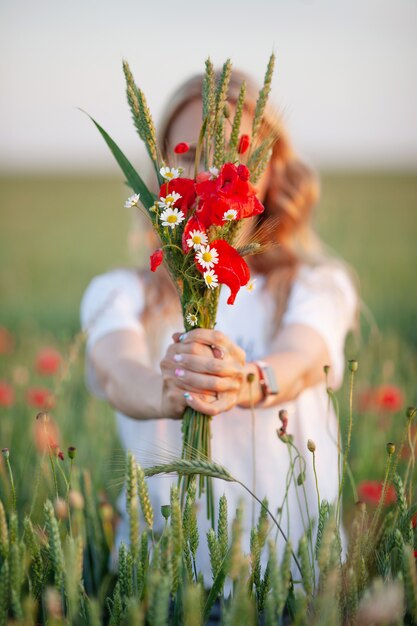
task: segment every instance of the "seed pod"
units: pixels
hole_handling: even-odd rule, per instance
[[[310,452],[313,453],[316,451],[316,445],[314,441],[310,439],[308,439],[307,443],[307,447]]]

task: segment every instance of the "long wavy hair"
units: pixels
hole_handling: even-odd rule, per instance
[[[265,211],[254,220],[251,239],[261,241],[264,251],[247,259],[252,270],[265,276],[267,288],[274,293],[276,307],[272,334],[278,328],[287,306],[288,298],[301,263],[313,266],[324,264],[342,265],[358,288],[358,279],[350,267],[328,250],[315,231],[312,222],[314,208],[319,200],[320,186],[317,173],[298,156],[292,145],[282,120],[282,115],[269,104],[265,111],[259,134],[260,140],[272,132],[278,137],[272,148],[269,185],[264,200]],[[164,155],[173,148],[169,144],[170,131],[178,115],[190,103],[201,100],[203,75],[196,75],[187,80],[176,90],[167,103],[158,127],[158,140]],[[146,284],[147,301],[143,318],[145,324],[158,310],[161,315],[179,314],[179,307],[176,294],[167,272],[161,267],[156,276],[142,269],[141,275]],[[253,116],[258,94],[258,87],[251,78],[241,72],[234,70],[231,77],[228,101],[231,105],[236,103],[242,81],[246,80],[245,112]],[[156,243],[153,234],[148,233],[148,244],[154,248]]]

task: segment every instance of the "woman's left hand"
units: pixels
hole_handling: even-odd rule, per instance
[[[176,384],[183,390],[188,393],[190,397],[185,396],[189,405],[199,412],[213,416],[233,408],[240,400],[245,374],[245,352],[231,341],[228,337],[219,331],[199,328],[183,334],[177,333],[173,335],[174,343],[172,347],[172,363]],[[201,394],[213,394],[214,401],[208,402],[193,396],[193,392]],[[202,356],[201,345],[209,346],[213,353],[213,357]]]

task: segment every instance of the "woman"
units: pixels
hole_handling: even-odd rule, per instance
[[[196,329],[183,334],[179,301],[166,273],[116,269],[94,278],[86,290],[81,307],[82,327],[87,330],[87,379],[90,389],[115,407],[121,442],[135,453],[142,466],[152,457],[156,462],[162,450],[181,453],[181,415],[187,405],[212,416],[212,458],[228,467],[231,473],[255,491],[258,497],[267,497],[272,511],[282,506],[289,463],[288,451],[277,435],[279,409],[288,410],[288,432],[303,455],[308,455],[306,441],[311,438],[317,446],[316,461],[321,497],[334,502],[338,492],[337,422],[332,408],[328,406],[323,367],[330,364],[329,383],[335,389],[341,385],[344,368],[344,345],[347,332],[354,327],[358,300],[351,278],[342,263],[327,256],[311,225],[311,213],[319,195],[316,175],[298,159],[275,114],[267,111],[261,133],[280,131],[268,168],[257,184],[257,193],[267,210],[259,217],[245,220],[245,239],[262,239],[267,251],[247,259],[257,284],[255,294],[242,289],[233,306],[226,305],[227,287],[221,292],[216,330]],[[171,100],[160,130],[160,144],[172,155],[174,146],[181,141],[195,146],[201,122],[201,76],[188,81]],[[281,524],[296,546],[306,527],[308,512],[299,487],[291,483]],[[214,481],[215,502],[225,492],[232,517],[240,499],[244,498],[244,548],[248,550],[250,528],[253,521],[253,502],[238,485]],[[162,528],[161,505],[169,502],[170,485],[177,482],[174,477],[154,477],[148,481],[156,519],[155,528]],[[308,457],[304,485],[311,517],[317,516],[317,496],[311,464]],[[249,80],[242,132],[250,132],[257,91]],[[208,584],[211,578],[207,547],[200,544],[198,564]],[[243,77],[235,74],[231,82],[229,103],[233,107]],[[118,541],[128,541],[127,520],[123,518],[118,530]],[[208,529],[203,499],[199,511],[200,530]],[[177,165],[191,168],[192,149]],[[256,407],[255,421],[251,420],[251,401]],[[123,492],[119,508],[124,512]]]

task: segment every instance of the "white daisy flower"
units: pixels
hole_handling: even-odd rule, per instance
[[[183,170],[181,169],[183,168],[170,168],[165,166],[165,167],[160,168],[160,173],[163,178],[168,181],[178,178],[181,174]]]
[[[189,247],[194,247],[195,250],[199,250],[201,246],[205,246],[208,242],[208,238],[206,234],[202,231],[198,230],[194,230],[189,232],[189,237],[186,242]]]
[[[198,251],[196,256],[197,260],[201,266],[205,269],[211,269],[214,265],[218,263],[218,253],[216,249],[212,248],[208,245],[207,246],[201,245]]]
[[[217,167],[211,166],[213,167],[209,167],[209,171],[211,175],[211,179],[214,179],[218,177],[219,171]]]
[[[246,288],[249,292],[253,292],[257,286],[255,285],[256,279],[252,279],[247,283]]]
[[[232,221],[236,219],[237,219],[237,210],[233,209],[228,209],[223,215],[222,221]]]
[[[175,203],[175,202],[181,198],[182,198],[181,194],[180,194],[176,192],[172,192],[174,193],[167,194],[166,197],[160,197],[159,201],[158,202],[158,206],[161,208],[168,208],[172,207]]]
[[[140,197],[140,194],[134,194],[127,199],[124,205],[125,208],[131,208],[134,206],[138,206],[139,201]]]
[[[192,313],[188,313],[186,316],[186,321],[192,326],[193,326],[197,325],[198,321],[197,315],[196,315]]]
[[[162,221],[162,225],[171,227],[173,229],[185,219],[184,213],[176,208],[167,208],[160,216],[160,220]]]
[[[207,286],[211,289],[218,287],[218,278],[216,274],[215,275],[214,270],[210,269],[212,270],[205,271],[203,275]]]

